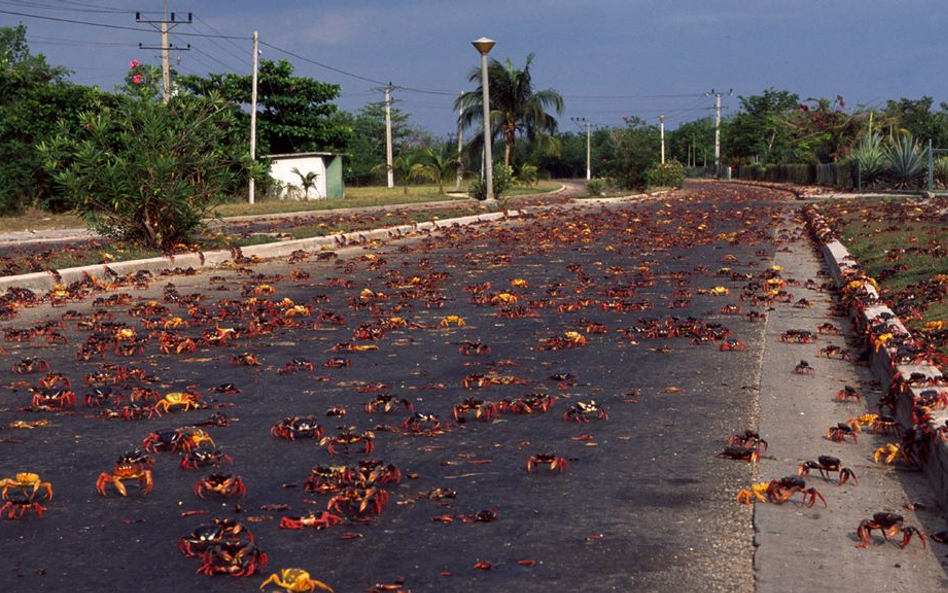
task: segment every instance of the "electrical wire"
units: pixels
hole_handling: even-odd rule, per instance
[[[389,83],[366,77],[331,66],[303,56],[263,41],[259,41],[260,45],[264,46],[309,63],[346,76],[372,83],[380,85],[388,85]]]

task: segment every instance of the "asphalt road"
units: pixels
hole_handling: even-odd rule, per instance
[[[93,488],[97,476],[152,431],[198,423],[211,411],[171,412],[160,419],[131,421],[95,419],[93,410],[58,413],[16,411],[30,402],[29,391],[14,381],[36,382],[43,374],[17,376],[4,370],[0,426],[15,420],[51,419],[52,427],[1,431],[0,441],[0,478],[35,470],[56,489],[44,517],[0,522],[0,578],[6,591],[62,591],[118,589],[253,591],[264,579],[196,576],[200,562],[180,555],[177,540],[213,517],[232,517],[248,526],[271,561],[267,571],[300,566],[339,591],[364,591],[376,584],[400,582],[410,591],[677,591],[750,591],[755,589],[752,510],[733,502],[734,493],[756,477],[753,465],[716,458],[729,434],[757,426],[764,324],[719,312],[724,305],[743,305],[736,297],[746,282],[715,274],[724,265],[736,273],[757,274],[773,262],[776,210],[788,207],[775,192],[704,188],[663,202],[529,217],[511,225],[464,228],[406,243],[350,249],[331,259],[270,263],[236,271],[171,278],[180,295],[201,294],[206,308],[219,299],[241,300],[241,290],[269,283],[277,292],[259,297],[313,304],[313,317],[296,319],[306,325],[179,355],[162,355],[150,341],[143,356],[107,356],[106,362],[145,368],[162,380],[150,386],[163,393],[191,388],[234,420],[230,426],[206,429],[235,463],[221,470],[241,474],[249,492],[245,500],[198,499],[191,491],[202,471],[181,470],[175,453],[158,454],[152,494],[100,497]],[[392,495],[382,514],[369,523],[350,513],[342,525],[320,531],[279,529],[279,518],[324,510],[329,497],[302,491],[312,466],[353,464],[363,456],[356,451],[333,456],[314,442],[271,438],[269,427],[290,415],[317,414],[328,435],[345,424],[376,432],[374,458],[399,466],[405,478],[386,487]],[[630,338],[622,331],[646,320],[672,316],[722,324],[749,347],[747,352],[727,352],[683,338]],[[99,363],[74,361],[77,346],[89,335],[69,327],[67,345],[5,343],[4,369],[26,356],[38,356],[72,379],[78,398],[91,391],[81,381]],[[501,414],[488,421],[452,422],[451,408],[466,397],[497,401],[529,393],[551,394],[557,401],[547,414]],[[421,412],[435,414],[449,430],[441,436],[417,436],[395,429],[409,413],[368,414],[362,405],[377,394],[358,390],[377,383]],[[483,295],[514,294],[536,317],[498,318],[500,306],[473,304],[464,288],[490,282]],[[354,341],[353,329],[396,315],[412,325],[387,330],[378,342]],[[610,418],[568,423],[561,418],[572,403],[600,402]],[[524,471],[529,456],[548,451],[569,460],[566,472]],[[492,373],[529,382],[465,390],[461,383],[467,375]],[[585,334],[587,346],[546,350],[543,341],[569,331]],[[42,306],[3,326],[25,328],[63,313]],[[349,303],[365,288],[389,297],[371,299],[381,311],[354,310]],[[279,367],[300,356],[315,362],[316,370],[278,375]],[[156,279],[148,291],[128,291],[137,302],[160,297],[168,279]],[[444,308],[429,308],[410,288],[426,282]],[[465,339],[490,345],[490,355],[466,356],[457,351]],[[333,353],[332,346],[342,342],[379,345],[377,351]],[[604,311],[602,302],[650,303],[651,310]],[[436,486],[456,490],[457,498],[435,501],[418,498]],[[262,366],[234,366],[231,356],[246,351],[256,353]],[[318,311],[345,315],[344,325],[312,322]],[[111,308],[116,318],[147,334],[125,307]],[[462,518],[492,508],[498,515],[492,522],[464,522]],[[243,393],[217,396],[209,389],[223,382],[235,383]],[[465,326],[438,327],[448,314],[463,317]],[[351,360],[347,368],[321,367],[332,356]],[[716,286],[730,287],[730,296],[698,294]],[[346,418],[325,417],[329,407],[347,408]],[[606,333],[590,333],[586,321],[606,325]],[[307,271],[310,279],[290,280],[291,270]],[[221,328],[247,324],[247,320],[224,319]],[[554,381],[558,372],[575,375],[571,382]],[[184,306],[169,304],[174,314],[187,317]],[[177,330],[196,337],[208,327]],[[89,312],[89,300],[68,307]],[[274,504],[289,505],[285,511],[260,509]],[[433,521],[444,514],[454,522]]]

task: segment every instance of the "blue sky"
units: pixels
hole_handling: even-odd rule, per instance
[[[713,100],[702,95],[711,89],[733,90],[735,97],[724,99],[725,108],[737,109],[736,95],[754,95],[769,87],[797,92],[803,98],[844,96],[849,105],[882,106],[887,98],[934,96],[936,103],[948,100],[948,77],[944,76],[945,33],[948,29],[948,2],[941,0],[670,0],[665,2],[637,0],[416,0],[280,1],[169,0],[170,8],[182,17],[194,12],[194,25],[178,25],[171,42],[194,48],[173,56],[181,73],[249,72],[251,31],[259,29],[265,59],[289,58],[299,74],[343,85],[339,106],[352,111],[381,98],[377,83],[389,82],[407,89],[395,91],[396,106],[410,114],[413,122],[439,136],[454,132],[457,118],[450,106],[459,91],[472,89],[466,75],[480,60],[469,41],[485,35],[498,41],[490,56],[521,65],[529,52],[536,54],[532,70],[536,88],[556,88],[567,102],[560,129],[578,129],[569,118],[584,117],[599,125],[620,125],[623,114],[655,120],[664,113],[670,126],[710,114]],[[159,45],[158,33],[135,23],[134,11],[147,11],[145,18],[161,18],[162,0],[0,0],[0,25],[27,24],[31,50],[75,71],[73,81],[111,89],[123,78],[131,58],[158,64],[157,52],[138,49],[138,44]],[[9,12],[110,25],[105,27],[17,16]],[[357,76],[352,77],[285,54],[282,50]]]

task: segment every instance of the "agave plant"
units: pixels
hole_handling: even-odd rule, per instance
[[[900,189],[919,186],[927,167],[927,151],[911,134],[898,138],[892,138],[884,150],[887,176],[891,179],[893,186]]]
[[[865,136],[859,144],[857,148],[852,151],[851,158],[858,163],[861,180],[864,185],[870,186],[878,182],[886,168],[885,151],[882,145],[881,135],[877,134],[869,135]]]
[[[933,170],[934,178],[938,185],[943,188],[948,188],[948,157],[940,157],[933,162]]]

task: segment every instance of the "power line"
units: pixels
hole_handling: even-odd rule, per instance
[[[222,34],[216,29],[198,16],[195,16],[195,19],[204,26],[208,28],[223,39],[233,46],[240,52],[245,52],[245,48],[243,48]],[[244,55],[238,56],[232,53],[230,55],[240,60],[244,59]],[[220,48],[226,52],[229,51],[224,48],[215,42]],[[208,37],[209,40],[213,38]]]
[[[356,74],[337,68],[328,65],[311,59],[263,41],[259,44],[301,60],[338,73],[347,76],[375,84],[385,86],[389,83]]]
[[[49,21],[70,23],[103,28],[141,32],[148,32],[149,29],[127,26],[87,21],[58,17],[38,15],[5,10],[0,10],[0,14],[6,14],[10,15]],[[214,35],[181,32],[176,35],[221,39],[244,40],[250,40],[249,37]],[[134,14],[134,12],[129,12],[129,14]]]
[[[19,1],[1,0],[0,4],[4,4],[29,8],[36,8],[46,10],[54,10],[75,12],[88,13],[108,13],[112,14],[119,13],[123,13],[127,14],[131,11],[113,9],[83,8],[72,8],[52,5],[35,2],[23,2]]]

